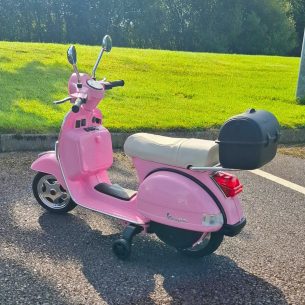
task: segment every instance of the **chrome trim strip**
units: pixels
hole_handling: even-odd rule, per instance
[[[210,171],[214,172],[221,171],[241,171],[241,169],[236,169],[224,168],[220,166],[219,168],[219,166],[211,167],[203,167],[191,166],[187,168],[193,171]]]
[[[53,150],[49,150],[51,151],[46,151],[38,154],[38,157],[40,157],[47,154],[56,152]]]

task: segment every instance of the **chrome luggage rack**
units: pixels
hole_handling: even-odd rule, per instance
[[[237,169],[225,168],[220,165],[222,164],[216,164],[215,166],[211,167],[192,166],[189,166],[188,169],[194,171],[209,171],[213,172],[222,171],[241,171],[241,169]]]

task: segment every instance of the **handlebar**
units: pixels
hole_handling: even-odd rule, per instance
[[[105,90],[109,90],[115,87],[124,86],[124,80],[116,80],[118,81],[108,82],[102,82],[102,83],[104,86]],[[84,98],[77,98],[73,106],[72,107],[72,112],[77,113],[79,112],[81,105],[86,103],[86,99]],[[72,98],[73,97],[68,97],[64,99],[61,99],[63,100],[52,102],[55,104],[60,104],[71,100]]]
[[[78,98],[77,98],[73,106],[72,107],[72,112],[77,113],[79,112],[80,108],[81,105],[86,103],[86,99]]]
[[[54,101],[53,104],[57,104],[56,105],[64,103],[71,100],[73,98],[69,97],[67,97],[63,99],[58,101]]]
[[[104,85],[105,90],[109,90],[115,87],[124,86],[124,80],[116,80],[118,81],[109,82],[105,82],[103,83]]]

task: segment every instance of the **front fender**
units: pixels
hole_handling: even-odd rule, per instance
[[[40,156],[32,163],[31,168],[32,170],[49,174],[55,176],[59,183],[66,189],[66,185],[57,159],[55,151],[50,151]]]

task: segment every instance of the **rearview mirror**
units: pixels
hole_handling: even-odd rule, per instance
[[[102,42],[102,48],[99,54],[96,62],[93,68],[92,74],[92,78],[95,79],[95,76],[96,70],[99,64],[104,52],[110,52],[112,48],[112,40],[110,36],[109,35],[105,35]]]
[[[77,58],[76,49],[74,45],[73,45],[69,47],[67,51],[67,56],[68,60],[71,65],[76,65],[77,61]]]
[[[112,48],[112,40],[110,36],[109,35],[105,35],[103,39],[102,44],[103,49],[107,52],[110,52]]]
[[[69,63],[73,66],[74,72],[75,72],[77,76],[78,84],[80,84],[81,83],[80,76],[77,66],[76,67],[77,62],[77,58],[76,49],[74,45],[72,45],[68,48],[67,52],[67,56]]]

